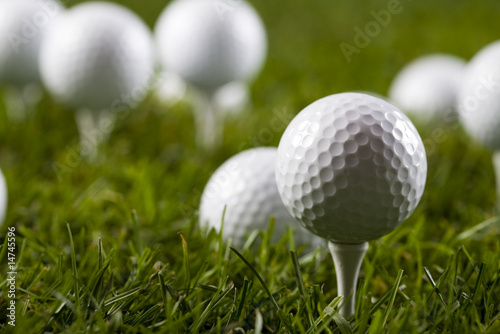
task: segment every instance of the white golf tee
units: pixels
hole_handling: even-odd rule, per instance
[[[200,91],[196,91],[194,98],[194,112],[196,137],[197,145],[201,148],[210,152],[212,152],[220,146],[222,142],[223,132],[222,120],[219,116],[219,112],[217,111],[213,102],[213,94]]]
[[[493,165],[495,174],[496,182],[497,198],[497,202],[500,208],[500,151],[497,151],[493,153]]]
[[[339,313],[346,318],[351,317],[355,312],[355,302],[357,281],[361,265],[366,252],[368,248],[368,241],[360,244],[342,244],[329,242],[328,245],[333,258],[336,273],[337,283],[338,295],[344,297]]]
[[[21,123],[32,117],[35,113],[37,105],[42,98],[43,94],[39,85],[35,84],[30,84],[23,86],[7,86],[3,88],[3,98],[5,103],[8,120],[15,123]]]
[[[75,117],[80,138],[80,156],[91,163],[96,163],[99,156],[99,146],[104,143],[106,143],[114,127],[116,116],[107,110],[95,111],[83,108],[76,111]]]

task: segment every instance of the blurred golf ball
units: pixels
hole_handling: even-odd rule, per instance
[[[343,93],[329,96],[314,102],[299,113],[288,126],[279,144],[276,168],[276,179],[280,195],[289,212],[305,227],[317,235],[337,243],[360,243],[378,238],[392,231],[413,212],[420,200],[425,187],[427,164],[424,146],[416,129],[409,119],[394,106],[384,100],[369,95],[357,93]]]
[[[455,109],[457,96],[462,79],[464,69],[466,62],[462,59],[453,55],[441,54],[431,54],[415,59],[403,68],[394,79],[389,90],[389,97],[391,101],[405,112],[418,119],[424,121],[429,121]]]
[[[500,41],[495,41],[481,50],[474,56],[466,67],[462,86],[461,87],[458,100],[458,109],[460,118],[467,132],[474,138],[491,149],[498,151],[500,148]]]
[[[41,72],[44,83],[52,94],[62,102],[72,107],[96,110],[116,108],[121,103],[132,105],[139,102],[144,97],[154,70],[154,52],[151,34],[146,25],[132,12],[120,5],[103,2],[90,2],[78,5],[70,9],[51,26],[42,47],[40,59]]]
[[[40,82],[40,77],[38,63],[41,43],[45,35],[47,28],[52,24],[55,19],[64,9],[59,2],[52,0],[4,0],[0,2],[0,84],[19,86]]]
[[[200,208],[200,224],[207,224],[220,232],[224,207],[226,207],[223,232],[224,239],[231,238],[237,247],[242,247],[245,242],[245,233],[255,230],[267,230],[271,216],[275,217],[275,225],[272,240],[276,243],[286,232],[286,226],[296,227],[295,239],[298,244],[308,243],[316,247],[322,241],[298,225],[290,215],[282,202],[276,185],[274,168],[276,160],[277,148],[266,147],[246,150],[232,157],[219,167],[211,177],[203,191]]]
[[[7,209],[8,193],[6,181],[4,176],[1,170],[0,171],[0,225],[2,225],[4,221],[6,214]]]
[[[212,93],[222,86],[232,81],[245,81],[250,79],[258,73],[265,59],[267,47],[267,40],[264,26],[257,12],[245,1],[237,1],[225,2],[201,0],[176,0],[167,6],[159,18],[155,29],[156,41],[159,51],[160,58],[165,70],[176,73],[189,83],[204,91]]]

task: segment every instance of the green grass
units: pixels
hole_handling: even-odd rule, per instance
[[[429,169],[426,192],[416,212],[395,232],[370,244],[359,280],[356,317],[344,320],[336,311],[336,284],[332,260],[326,248],[309,253],[300,248],[290,254],[288,234],[278,244],[270,244],[264,230],[254,240],[267,240],[259,246],[232,251],[214,231],[201,230],[197,222],[198,199],[209,176],[227,157],[252,146],[277,145],[283,129],[266,138],[260,130],[269,126],[275,110],[293,115],[315,100],[329,94],[351,90],[370,90],[384,95],[393,76],[406,62],[421,54],[440,51],[453,53],[468,59],[484,45],[500,37],[499,1],[401,1],[404,10],[347,64],[340,51],[339,42],[352,43],[355,28],[371,20],[370,11],[387,8],[387,1],[310,1],[260,0],[252,2],[262,15],[268,29],[270,45],[268,62],[252,89],[254,104],[247,115],[227,122],[224,145],[213,157],[196,149],[191,108],[186,102],[167,109],[150,97],[117,126],[103,152],[107,160],[99,166],[76,162],[60,181],[53,168],[54,162],[67,165],[70,149],[78,147],[78,136],[72,113],[45,96],[33,118],[23,123],[9,123],[4,106],[0,104],[0,164],[9,184],[9,213],[0,231],[0,243],[4,243],[8,225],[17,227],[17,320],[15,329],[6,325],[7,261],[4,247],[0,253],[0,330],[4,332],[131,333],[233,332],[274,333],[500,333],[500,219],[496,218],[494,177],[490,153],[473,143],[453,122],[418,127],[424,140],[432,139],[434,128],[443,128],[445,139],[428,152]],[[165,1],[125,1],[152,26]]]

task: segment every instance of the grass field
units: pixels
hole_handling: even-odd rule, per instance
[[[495,184],[490,153],[471,141],[454,121],[417,126],[428,147],[429,170],[425,195],[415,213],[395,232],[370,244],[358,287],[356,316],[346,320],[335,312],[336,282],[331,256],[326,248],[307,253],[301,248],[290,254],[294,241],[286,234],[278,244],[270,244],[266,230],[253,238],[264,240],[258,248],[239,249],[247,264],[224,244],[214,231],[208,232],[198,227],[197,210],[202,189],[213,171],[230,156],[252,146],[277,146],[281,133],[261,135],[277,112],[289,119],[314,100],[333,93],[352,90],[368,90],[384,95],[394,74],[413,57],[432,52],[449,52],[468,59],[484,45],[500,37],[500,2],[492,0],[477,2],[461,0],[400,0],[401,11],[348,62],[339,48],[341,42],[353,44],[355,29],[373,20],[371,12],[386,9],[391,1],[374,0],[340,1],[253,0],[269,31],[269,56],[262,73],[252,86],[253,105],[245,116],[228,120],[223,147],[212,156],[196,149],[191,106],[185,102],[166,109],[151,96],[118,124],[103,152],[107,160],[98,166],[78,160],[78,136],[73,113],[45,96],[33,118],[23,123],[10,123],[4,106],[0,102],[0,165],[9,185],[9,204],[7,218],[0,230],[0,243],[7,239],[7,227],[16,227],[17,297],[16,327],[7,326],[7,258],[5,246],[0,250],[0,331],[24,333],[184,333],[245,333],[495,333],[500,333],[500,219],[495,208]],[[151,27],[167,1],[128,1],[122,1],[145,19]]]

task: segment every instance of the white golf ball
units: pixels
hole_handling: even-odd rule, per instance
[[[6,215],[7,208],[8,196],[7,184],[4,176],[1,170],[0,171],[0,227],[3,223]]]
[[[369,95],[357,93],[343,93],[329,96],[314,102],[299,113],[288,126],[279,144],[276,168],[276,178],[279,191],[284,204],[297,221],[312,232],[335,243],[360,243],[378,238],[392,231],[412,213],[421,199],[426,182],[427,162],[423,142],[411,121],[394,106],[384,100]]]
[[[463,83],[460,90],[458,101],[458,110],[461,121],[468,133],[474,138],[483,144],[496,151],[500,150],[500,41],[496,41],[479,51],[471,60],[466,68]]]
[[[224,238],[231,238],[237,247],[243,246],[245,242],[245,233],[255,230],[267,230],[271,215],[275,218],[274,234],[272,238],[275,243],[286,233],[286,226],[296,227],[295,239],[298,244],[308,243],[316,247],[322,241],[298,225],[283,205],[276,185],[274,168],[276,160],[277,148],[266,147],[246,150],[232,157],[219,167],[211,177],[203,191],[200,208],[200,223],[209,225],[219,231],[221,227],[223,211],[226,206],[223,233]]]
[[[415,59],[402,69],[394,79],[389,90],[389,97],[393,103],[399,107],[405,112],[418,119],[424,121],[429,121],[443,115],[455,109],[457,96],[466,62],[461,58],[452,55],[442,54],[432,54]]]
[[[116,4],[101,2],[90,2],[75,6],[59,18],[50,28],[41,50],[40,62],[42,78],[49,91],[60,101],[73,107],[98,110],[115,108],[125,101],[130,104],[138,103],[145,96],[154,70],[154,51],[152,37],[147,27],[140,18],[126,8]]]
[[[225,84],[235,80],[246,81],[257,74],[264,62],[267,48],[267,40],[264,26],[257,12],[245,0],[228,2],[200,0],[176,0],[167,6],[159,18],[155,29],[156,41],[159,51],[160,58],[165,70],[174,72],[178,74],[191,84],[206,91],[213,92]]]
[[[22,86],[33,83],[38,83],[40,80],[38,61],[41,43],[47,29],[58,15],[63,11],[63,7],[57,1],[51,0],[4,0],[0,2],[0,83],[18,86]]]

